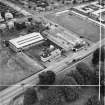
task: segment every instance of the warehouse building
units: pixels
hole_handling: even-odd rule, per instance
[[[9,44],[11,49],[12,49],[16,52],[24,50],[30,47],[34,46],[43,42],[44,42],[44,40],[43,36],[39,33],[34,32],[34,33],[29,34],[22,36],[19,37],[14,39],[9,40]]]

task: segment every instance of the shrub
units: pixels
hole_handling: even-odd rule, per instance
[[[84,85],[84,79],[82,75],[77,71],[79,70],[70,70],[70,73],[69,73],[65,75],[70,76],[74,78],[79,85]]]
[[[75,79],[69,76],[69,77],[68,76],[66,77],[61,81],[61,85],[66,85],[66,86],[62,86],[61,89],[64,95],[65,99],[67,102],[71,102],[74,101],[79,98],[80,92],[81,91],[81,88],[79,86],[77,86],[77,82],[74,80]],[[72,84],[73,86],[71,86]],[[74,86],[75,84],[76,86]],[[68,86],[67,86],[68,85]],[[70,85],[70,86],[69,85]]]
[[[37,94],[34,88],[29,88],[24,92],[24,96],[23,105],[34,105],[32,104],[36,103],[37,99],[38,101]]]
[[[63,105],[62,96],[63,95],[61,89],[60,91],[59,87],[53,87],[55,86],[49,88],[44,96],[44,99],[40,101],[40,105]]]
[[[39,75],[39,85],[51,85],[55,82],[56,76],[56,74],[52,71],[46,71],[48,72],[43,72],[40,74]],[[41,89],[47,89],[49,87],[47,86],[40,86]]]
[[[76,67],[76,68],[83,77],[86,85],[88,85],[89,83],[89,86],[92,82],[93,76],[94,75],[91,69],[86,63],[82,62],[81,62],[77,64]]]
[[[94,96],[91,96],[85,104],[86,105],[104,105],[103,101],[101,100],[100,102],[97,95],[92,95]]]

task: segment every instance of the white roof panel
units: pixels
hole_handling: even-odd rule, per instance
[[[44,39],[40,33],[37,33],[36,32],[22,36],[19,37],[11,40],[9,42],[16,46],[17,48],[21,48],[26,46],[40,41]]]

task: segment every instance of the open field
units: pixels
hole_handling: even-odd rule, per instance
[[[33,68],[20,58],[19,57],[19,56],[10,51],[8,50],[10,49],[0,49],[0,90],[1,90],[18,82],[26,78],[39,71],[43,68],[39,65],[36,66],[36,70],[35,68]]]
[[[29,63],[31,64],[27,64],[27,62],[25,62],[27,58],[23,57],[25,56],[22,57],[18,54],[13,52],[11,49],[7,48],[4,46],[3,45],[2,41],[5,40],[6,40],[19,36],[19,33],[17,32],[13,32],[11,33],[6,31],[5,33],[1,35],[0,33],[0,90],[1,90],[18,82],[26,78],[39,71],[43,68],[44,67],[42,67],[39,65],[36,66],[36,69],[30,66],[31,65],[33,64]]]
[[[69,30],[70,30],[75,33],[78,34],[78,35],[83,37],[93,42],[96,42],[100,40],[100,27],[95,25],[95,24],[90,22],[87,20],[80,19],[79,17],[72,15],[68,15],[68,13],[63,13],[58,15],[54,14],[50,14],[46,16],[45,17],[50,20],[60,25]],[[102,27],[101,34],[103,39],[105,36],[104,37],[105,31]]]

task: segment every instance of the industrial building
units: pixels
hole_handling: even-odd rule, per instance
[[[65,51],[68,51],[73,49],[75,45],[76,46],[78,44],[85,44],[85,42],[81,39],[78,37],[77,36],[77,35],[66,30],[65,31],[61,29],[55,29],[51,31],[45,31],[44,33],[49,40],[50,40],[60,47]]]
[[[30,47],[43,42],[44,40],[43,36],[39,33],[33,32],[35,33],[26,34],[28,35],[20,36],[20,37],[9,40],[10,48],[17,52],[23,50],[24,50]]]

